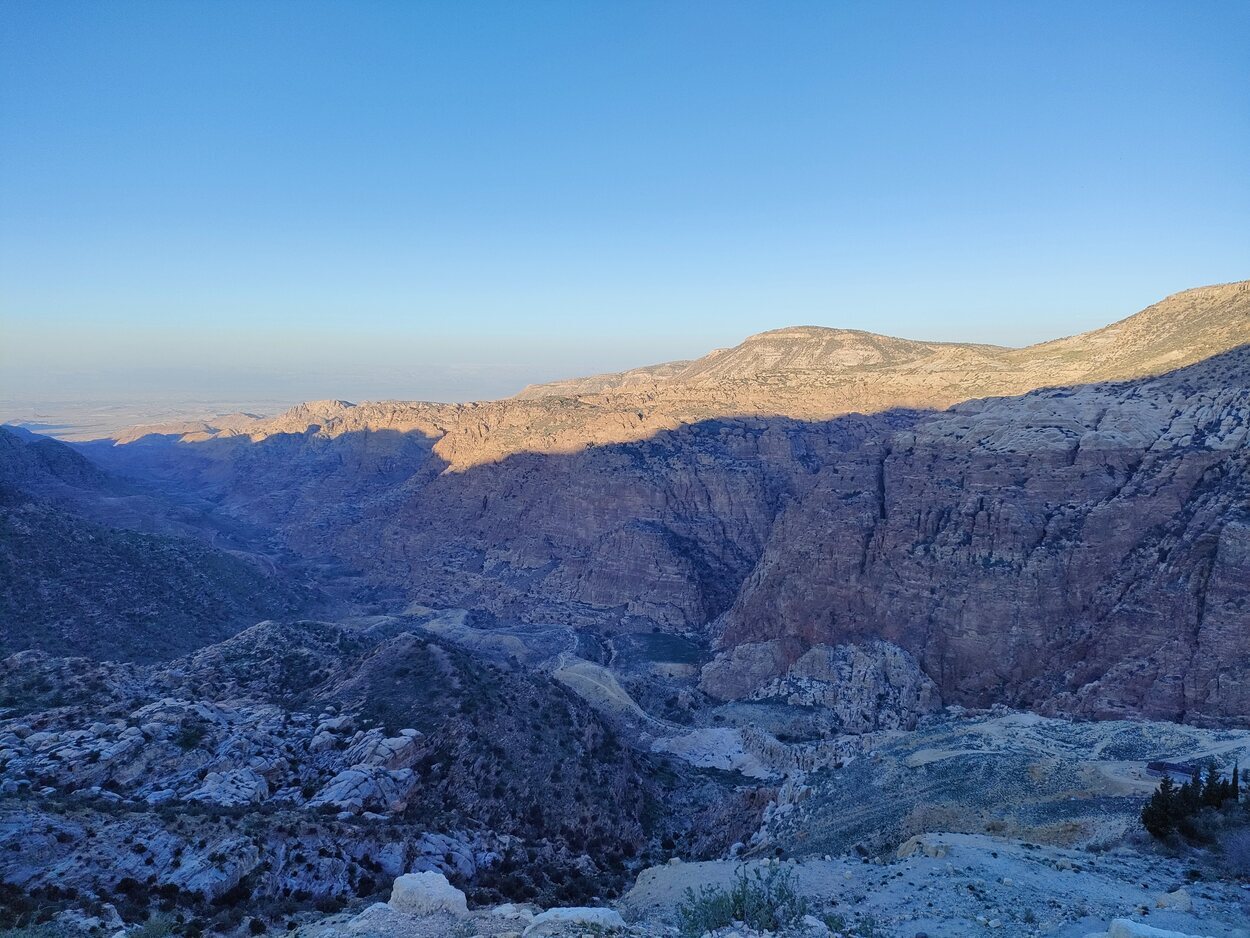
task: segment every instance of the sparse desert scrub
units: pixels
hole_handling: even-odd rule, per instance
[[[1228,871],[1235,875],[1243,877],[1250,877],[1250,826],[1246,826],[1226,832],[1219,842],[1223,864]]]
[[[704,886],[696,893],[693,888],[686,888],[684,899],[677,909],[683,937],[695,938],[738,921],[758,930],[775,931],[796,925],[807,913],[808,901],[797,893],[792,871],[773,866],[764,874],[758,868],[749,876],[744,868],[737,871],[733,884],[728,890],[718,887]]]
[[[167,915],[159,914],[150,918],[140,926],[128,932],[128,938],[164,938],[174,932],[174,920]]]

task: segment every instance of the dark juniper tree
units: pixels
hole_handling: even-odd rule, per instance
[[[1205,779],[1202,784],[1200,799],[1201,805],[1205,807],[1219,808],[1224,800],[1225,796],[1225,787],[1221,775],[1213,761],[1207,764]]]
[[[1141,815],[1142,824],[1151,835],[1158,839],[1164,839],[1171,835],[1176,829],[1179,811],[1179,795],[1171,776],[1165,774],[1162,779],[1158,788],[1143,808]]]

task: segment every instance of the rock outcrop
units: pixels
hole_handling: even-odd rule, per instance
[[[538,938],[563,934],[568,926],[580,926],[584,929],[594,929],[596,933],[608,930],[625,930],[626,924],[619,912],[609,908],[589,907],[567,907],[550,909],[535,916],[532,922],[523,933],[526,938]]]
[[[919,717],[938,711],[941,705],[939,690],[910,654],[886,642],[874,642],[863,646],[815,644],[788,665],[785,643],[776,640],[760,643],[744,643],[705,667],[700,684],[703,690],[721,699],[783,700],[792,705],[830,709],[845,732],[862,733],[884,729],[912,729]]]
[[[388,905],[396,911],[416,915],[424,915],[443,912],[458,914],[467,913],[467,903],[465,893],[451,885],[447,878],[440,873],[429,871],[402,875],[394,881]]]

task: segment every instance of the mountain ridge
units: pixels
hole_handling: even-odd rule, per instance
[[[1182,291],[1103,328],[1014,350],[990,345],[926,342],[823,327],[790,327],[763,333],[689,363],[668,363],[620,373],[622,384],[614,387],[611,375],[556,383],[559,393],[543,395],[531,387],[515,398],[454,404],[413,401],[306,402],[269,419],[234,418],[223,426],[145,427],[113,436],[113,442],[130,443],[163,437],[186,443],[235,438],[256,442],[277,434],[319,434],[325,436],[380,430],[423,434],[451,472],[521,453],[573,453],[590,446],[635,442],[700,420],[766,416],[825,421],[849,413],[877,414],[894,408],[939,411],[969,400],[1023,394],[1039,388],[1150,376],[1250,344],[1250,280]],[[591,391],[577,394],[581,381]]]
[[[587,446],[634,440],[693,421],[724,416],[770,415],[822,420],[849,413],[876,413],[893,408],[942,410],[962,401],[1025,393],[1040,387],[1149,377],[1250,343],[1250,279],[1181,291],[1103,328],[1015,349],[992,345],[917,340],[825,326],[788,326],[753,335],[729,349],[718,349],[700,358],[529,387],[511,398],[447,405],[425,401],[307,401],[268,419],[234,415],[220,424],[145,426],[112,436],[118,444],[166,436],[186,442],[240,436],[256,441],[278,433],[336,433],[380,429],[425,432],[452,470],[522,452],[565,453]]]
[[[1202,303],[1229,303],[1246,318],[1240,330],[1225,328],[1231,324],[1203,323],[1207,334],[1214,334],[1214,338],[1192,344],[1188,355],[1183,350],[1159,365],[1191,364],[1200,354],[1224,351],[1242,342],[1250,342],[1250,281],[1237,281],[1179,291],[1142,310],[1102,327],[1017,348],[981,343],[912,339],[863,330],[813,325],[788,326],[753,334],[734,347],[713,350],[703,357],[689,362],[664,363],[617,374],[630,375],[644,371],[659,374],[659,370],[670,366],[674,370],[655,382],[673,384],[727,377],[742,379],[748,375],[724,375],[724,361],[735,356],[744,357],[756,347],[794,337],[827,344],[850,337],[860,346],[912,351],[917,358],[920,352],[968,357],[983,364],[1018,367],[1040,357],[1057,365],[1074,353],[1081,355],[1080,346],[1133,341],[1133,326],[1147,324],[1154,329],[1159,319],[1185,314],[1191,325],[1195,312],[1200,319],[1210,320],[1211,308],[1201,308]],[[587,382],[587,394],[613,390],[609,374],[529,386],[515,397],[531,399],[545,395],[543,389],[550,388],[550,396],[579,396],[578,382]],[[1133,376],[1131,366],[1101,376],[1107,378]],[[1145,376],[1144,365],[1136,376]]]

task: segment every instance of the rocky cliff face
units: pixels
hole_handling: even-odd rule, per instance
[[[720,699],[782,700],[793,706],[814,707],[829,711],[846,732],[863,733],[884,729],[913,729],[919,717],[939,711],[941,704],[939,690],[908,652],[887,642],[875,641],[862,645],[812,645],[791,661],[799,646],[784,639],[738,645],[704,668],[701,684],[705,691]]]
[[[291,548],[310,557],[327,557],[364,573],[371,582],[423,603],[473,607],[520,618],[583,622],[608,618],[671,628],[699,627],[728,608],[739,584],[756,562],[781,505],[801,492],[821,466],[891,428],[910,425],[916,415],[899,413],[818,423],[754,418],[701,421],[635,443],[586,448],[570,454],[519,453],[496,462],[459,469],[447,465],[430,435],[381,429],[328,435],[318,431],[275,434],[256,441],[237,436],[177,447],[118,447],[104,454],[124,471],[147,471],[174,485],[195,487],[236,517],[273,526]]]
[[[1131,714],[1201,721],[1250,719],[1244,662],[1250,659],[1250,570],[1246,564],[1247,511],[1250,504],[1250,351],[1240,350],[1158,379],[1038,392],[1023,397],[965,404],[823,469],[805,498],[789,507],[774,527],[767,547],[724,621],[723,643],[774,642],[784,666],[811,645],[883,637],[913,652],[949,701],[982,704],[1001,701],[1104,717]],[[725,686],[728,657],[709,672],[706,687]]]

